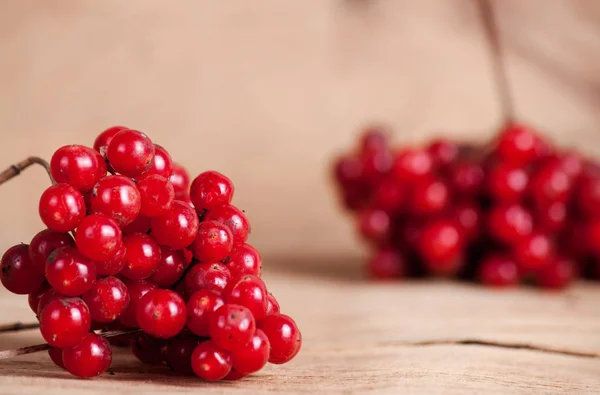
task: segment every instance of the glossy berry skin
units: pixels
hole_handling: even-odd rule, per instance
[[[160,257],[155,272],[147,279],[151,282],[162,288],[169,288],[177,282],[182,276],[188,265],[185,258],[183,250],[174,250],[165,246],[160,246]]]
[[[532,177],[530,185],[530,195],[533,201],[538,205],[548,205],[557,202],[565,202],[569,199],[572,189],[572,180],[563,167],[561,161],[552,161],[540,167]]]
[[[501,254],[492,254],[487,257],[479,264],[478,271],[478,278],[481,283],[488,286],[501,287],[512,286],[518,284],[519,280],[519,269],[516,262],[508,256]]]
[[[248,344],[254,335],[256,327],[255,319],[250,310],[243,306],[231,304],[224,304],[213,312],[210,318],[209,329],[209,333],[212,340],[217,346],[229,351],[233,351],[240,350]]]
[[[465,240],[469,241],[475,239],[479,234],[481,223],[481,217],[482,215],[479,206],[473,202],[466,201],[454,204],[454,210],[452,216],[456,221],[463,235]]]
[[[171,370],[177,374],[189,376],[194,374],[192,367],[192,355],[199,342],[197,339],[191,336],[179,336],[168,340],[165,350],[165,361]]]
[[[110,345],[107,339],[94,333],[90,333],[78,344],[71,348],[67,348],[63,350],[63,363],[66,370],[73,375],[80,377],[95,377],[107,371],[112,361],[112,353]]]
[[[154,143],[144,134],[138,131],[128,129],[121,131],[114,135],[107,148],[106,155],[110,165],[116,172],[128,177],[135,178],[140,176],[150,169],[153,162],[155,151]]]
[[[485,172],[480,164],[466,161],[462,161],[452,165],[449,170],[449,178],[451,187],[454,193],[462,197],[472,198],[478,195],[482,191],[485,181]]]
[[[190,331],[199,336],[205,337],[209,337],[209,326],[212,313],[218,308],[224,304],[224,299],[216,292],[203,289],[193,293],[187,302],[187,326]]]
[[[534,210],[535,223],[543,230],[549,233],[557,232],[566,227],[568,211],[567,206],[564,202],[557,201],[549,204],[539,204],[535,205]]]
[[[574,280],[576,271],[575,270],[575,264],[570,260],[563,257],[559,257],[553,259],[537,273],[537,284],[544,288],[557,289],[561,289],[565,287]]]
[[[59,348],[51,347],[48,349],[48,353],[53,363],[57,366],[63,369],[64,369],[63,359],[62,356],[63,350]]]
[[[93,187],[91,197],[91,212],[98,214],[102,214],[112,219],[122,226],[129,224],[134,221],[140,212],[142,202],[140,194],[134,182],[129,178],[119,175],[112,175],[103,178]]]
[[[274,296],[269,292],[267,298],[267,315],[278,314],[280,313],[280,306],[278,302]]]
[[[44,191],[40,198],[39,205],[39,213],[40,217],[46,226],[50,229],[57,232],[68,232],[76,228],[79,223],[86,215],[86,209],[85,202],[81,193],[75,188],[67,184],[60,183],[51,186]]]
[[[147,233],[150,231],[151,223],[151,218],[143,215],[138,215],[134,221],[127,225],[121,227],[123,235],[126,235],[136,233]]]
[[[137,323],[144,332],[158,338],[170,338],[175,336],[182,330],[186,323],[187,317],[187,311],[185,303],[181,297],[173,291],[162,289],[156,289],[148,292],[139,300],[136,313]]]
[[[502,132],[497,142],[496,153],[500,159],[507,163],[518,165],[525,165],[537,158],[538,154],[537,150],[539,138],[534,131],[523,125],[518,125],[514,124],[506,127]]]
[[[220,293],[223,292],[231,281],[231,274],[228,268],[224,264],[218,263],[210,263],[202,264],[200,263],[193,266],[187,273],[184,280],[185,288],[188,295],[190,295],[199,290],[204,289]]]
[[[515,259],[521,269],[527,272],[535,271],[540,269],[546,265],[550,261],[554,254],[552,242],[548,236],[538,232],[535,232],[520,239],[514,246],[514,253]]]
[[[60,148],[54,153],[51,159],[50,166],[52,176],[56,182],[69,184],[74,187],[83,192],[91,190],[94,185],[107,174],[107,168],[103,157],[96,150],[80,145],[68,145]]]
[[[458,145],[454,143],[449,140],[440,138],[435,140],[429,144],[428,151],[432,158],[435,164],[438,168],[442,168],[448,166],[454,162],[455,162],[459,155],[459,149]]]
[[[419,241],[419,250],[421,255],[426,262],[428,267],[434,274],[443,275],[452,274],[447,270],[454,270],[455,266],[446,264],[457,260],[460,256],[462,251],[464,239],[458,224],[453,221],[439,220],[428,225],[424,228]]]
[[[151,232],[152,236],[159,244],[168,246],[175,249],[181,249],[190,245],[195,240],[198,230],[199,222],[196,212],[186,203],[175,199],[171,208],[165,215],[151,218]]]
[[[491,235],[499,241],[509,244],[513,244],[519,242],[522,238],[530,235],[533,230],[533,221],[531,213],[522,206],[518,204],[507,204],[497,206],[492,208],[488,215],[488,229]]]
[[[445,182],[435,178],[425,178],[415,184],[409,206],[409,211],[418,215],[432,215],[442,212],[448,205],[450,198],[450,192]]]
[[[222,379],[225,381],[237,381],[242,379],[248,376],[248,375],[237,371],[235,368],[232,368],[229,374]]]
[[[377,209],[363,209],[358,216],[358,229],[361,236],[368,240],[376,242],[380,242],[385,240],[389,237],[391,229],[391,218],[385,211]]]
[[[128,306],[130,298],[128,289],[122,281],[115,277],[106,277],[96,281],[93,287],[88,291],[82,295],[82,298],[89,308],[92,320],[96,322],[111,322],[117,319],[120,315],[124,313]]]
[[[395,160],[393,171],[397,178],[401,181],[412,183],[430,175],[433,170],[433,160],[431,156],[427,151],[419,149],[407,149],[398,153]]]
[[[46,306],[51,302],[57,299],[60,299],[65,297],[57,292],[57,291],[50,287],[50,289],[49,289],[42,294],[39,298],[36,315],[39,317]]]
[[[112,258],[106,261],[95,261],[97,274],[103,276],[112,276],[118,274],[124,267],[126,263],[125,256],[126,258],[126,249],[124,245],[122,245]]]
[[[488,176],[487,187],[488,194],[496,201],[505,202],[518,202],[525,194],[528,187],[529,177],[527,173],[522,167],[505,164],[497,164],[490,172]]]
[[[37,290],[33,292],[28,295],[28,303],[32,311],[37,315],[37,313],[40,301],[42,297],[47,291],[51,289],[51,286],[46,282],[45,282]]]
[[[156,285],[144,280],[135,281],[129,280],[123,282],[127,287],[130,299],[126,310],[123,312],[119,318],[120,322],[127,327],[139,327],[136,316],[140,299],[149,291],[157,289]]]
[[[405,184],[402,183],[392,177],[385,177],[375,188],[372,200],[372,207],[385,211],[389,214],[396,214],[404,212],[408,204],[410,195],[408,189]]]
[[[49,255],[54,251],[62,247],[74,247],[75,243],[70,234],[61,232],[55,232],[49,229],[45,229],[36,234],[32,239],[29,245],[29,254],[38,272],[45,272],[46,261]]]
[[[250,223],[243,212],[233,205],[227,204],[215,208],[209,211],[205,216],[204,221],[217,221],[223,223],[229,227],[232,232],[234,241],[236,243],[241,243],[246,242],[251,231]]]
[[[154,338],[146,334],[142,334],[137,336],[131,341],[130,345],[132,352],[139,360],[145,364],[154,365],[160,364],[164,361],[167,342],[166,340]]]
[[[246,275],[228,288],[229,292],[226,296],[227,303],[243,306],[249,309],[256,320],[260,320],[266,316],[268,304],[268,295],[265,283],[264,283],[259,277],[252,275]]]
[[[161,249],[151,237],[145,234],[132,234],[124,237],[124,243],[126,251],[125,260],[126,264],[120,273],[125,277],[134,280],[138,280],[145,279],[151,276],[157,268],[161,257]]]
[[[45,340],[52,346],[62,348],[73,347],[82,342],[83,338],[87,335],[91,327],[91,319],[89,309],[82,299],[78,298],[59,298],[53,300],[44,307],[40,315],[40,331]]]
[[[360,158],[363,164],[363,168],[362,181],[370,186],[377,185],[390,171],[394,164],[394,156],[389,150],[382,150],[380,151],[362,153]]]
[[[233,365],[238,372],[248,374],[256,372],[263,368],[269,360],[270,350],[270,345],[269,340],[265,334],[261,329],[256,329],[255,333],[248,345],[244,348],[232,353],[233,361]]]
[[[270,345],[270,351],[269,362],[275,364],[282,364],[288,362],[298,354],[302,344],[302,336],[296,324],[292,318],[283,314],[270,315],[260,322],[259,327],[268,338]]]
[[[230,353],[217,346],[213,341],[207,340],[199,344],[192,353],[191,362],[194,373],[199,377],[207,381],[217,381],[226,377],[231,370],[233,361]]]
[[[168,180],[168,179],[158,175],[150,175],[139,181],[138,180],[137,186],[141,199],[141,203],[140,214],[149,217],[159,216],[167,213],[171,207],[175,198],[174,190],[172,185]]]
[[[233,235],[229,227],[221,222],[213,221],[204,221],[199,224],[197,235],[191,247],[191,249],[197,259],[202,262],[214,262],[223,260],[231,255],[233,247]]]
[[[97,136],[94,143],[93,148],[102,155],[105,155],[109,144],[113,137],[119,132],[129,128],[122,126],[114,126],[105,130]]]
[[[578,210],[585,216],[600,217],[600,177],[595,175],[584,175],[581,180],[577,190],[576,201]]]
[[[46,266],[46,278],[48,282],[55,290],[64,295],[69,296],[77,296],[91,289],[94,285],[97,276],[95,263],[85,257],[75,247],[62,247],[51,254],[48,259]]]
[[[190,188],[190,199],[199,214],[200,214],[231,202],[234,192],[234,186],[231,180],[222,174],[215,171],[209,171],[199,174],[192,182]]]
[[[1,275],[0,279],[5,288],[9,291],[16,294],[29,294],[37,291],[45,281],[44,274],[40,272],[37,266],[30,257],[28,245],[24,244],[20,244],[9,248],[3,255],[1,259]]]
[[[259,276],[261,275],[262,265],[262,259],[260,254],[256,248],[246,243],[241,243],[234,245],[230,260],[227,263],[232,279],[240,278],[244,275],[249,274]]]
[[[173,163],[173,170],[172,174],[169,179],[174,188],[175,194],[175,199],[180,200],[189,200],[190,177],[186,169],[181,165],[177,163]]]
[[[168,180],[171,176],[173,172],[173,162],[169,153],[160,145],[154,144],[155,154],[152,163],[150,167],[142,176],[137,179],[141,180],[154,175],[162,177]]]
[[[369,276],[375,279],[382,280],[397,279],[405,276],[406,271],[406,263],[404,258],[400,252],[394,248],[384,247],[372,256],[367,263],[367,271]]]
[[[90,259],[97,261],[108,261],[114,258],[123,245],[122,234],[118,224],[113,220],[103,215],[97,214],[93,214],[84,218],[80,223],[76,231],[76,244],[81,253]]]

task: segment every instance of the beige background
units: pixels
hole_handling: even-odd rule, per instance
[[[395,130],[397,141],[422,141],[437,133],[482,139],[491,135],[500,118],[495,99],[489,59],[473,0],[425,0],[193,1],[30,1],[2,0],[0,18],[0,164],[8,165],[32,153],[49,158],[56,147],[71,143],[91,144],[96,134],[109,125],[122,124],[143,130],[194,172],[215,168],[230,176],[238,187],[235,202],[247,211],[253,225],[252,241],[266,254],[289,255],[359,251],[353,242],[351,226],[337,208],[327,174],[332,153],[351,146],[357,128],[370,121],[384,122]],[[600,3],[590,0],[506,0],[495,2],[508,51],[509,72],[519,115],[562,143],[573,144],[588,152],[600,153],[600,145],[591,143],[600,133]],[[36,214],[37,199],[47,183],[40,169],[2,187],[0,194],[2,222],[0,248],[29,239],[42,225]]]

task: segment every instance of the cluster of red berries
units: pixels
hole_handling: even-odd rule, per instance
[[[29,305],[39,319],[41,334],[51,347],[49,353],[54,362],[76,376],[85,377],[97,376],[108,369],[112,360],[111,344],[123,343],[123,338],[106,338],[102,332],[124,331],[135,355],[145,363],[166,363],[174,371],[183,374],[195,374],[205,380],[236,380],[261,369],[267,362],[282,364],[292,359],[301,348],[301,335],[294,321],[280,312],[278,301],[269,293],[261,277],[261,256],[255,248],[246,243],[250,232],[250,223],[243,212],[231,204],[234,188],[228,177],[213,171],[202,172],[192,182],[184,168],[174,163],[166,150],[155,144],[143,133],[123,127],[114,127],[100,133],[92,148],[79,145],[64,146],[55,151],[50,164],[51,174],[56,183],[45,190],[39,201],[39,214],[47,228],[35,235],[29,244],[20,244],[7,249],[1,260],[1,283],[12,293],[29,295]]]
[[[600,165],[574,151],[560,151],[530,128],[522,125],[508,124],[489,145],[478,146],[439,139],[424,147],[410,148],[403,147],[391,148],[385,132],[377,128],[369,128],[362,134],[357,151],[338,158],[333,170],[344,206],[356,215],[360,235],[376,250],[367,265],[372,277],[383,278],[431,275],[472,279],[488,285],[505,286],[527,281],[547,288],[561,288],[579,276],[597,279],[600,274]]]

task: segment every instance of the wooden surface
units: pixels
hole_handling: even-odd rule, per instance
[[[504,343],[520,343],[576,351],[600,353],[600,289],[597,285],[581,284],[563,293],[542,292],[528,289],[496,291],[468,285],[444,283],[400,283],[382,284],[363,282],[356,260],[331,261],[321,260],[288,262],[273,259],[265,278],[270,288],[280,301],[284,312],[295,317],[303,333],[304,346],[297,358],[284,366],[270,366],[252,377],[237,383],[206,384],[197,379],[172,377],[167,369],[144,366],[125,353],[118,353],[113,364],[114,375],[107,375],[91,380],[75,379],[54,366],[44,352],[0,361],[0,394],[59,394],[222,393],[320,393],[471,394],[597,394],[600,387],[600,358],[576,357],[535,351],[472,345],[448,345],[410,346],[407,342],[442,340],[474,339]],[[33,318],[23,297],[2,294],[2,323],[17,318],[29,323]],[[35,344],[40,341],[40,336],[34,331],[0,335],[0,349]]]

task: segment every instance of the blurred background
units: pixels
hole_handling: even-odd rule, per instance
[[[92,144],[96,135],[111,125],[125,125],[145,132],[194,174],[211,169],[226,173],[238,188],[233,202],[245,210],[254,227],[250,241],[267,257],[317,257],[355,254],[361,251],[353,236],[354,230],[338,208],[328,172],[333,154],[350,148],[360,127],[375,122],[391,127],[395,141],[416,143],[441,134],[484,141],[501,122],[492,73],[491,60],[474,0],[412,0],[200,1],[131,0],[127,1],[3,0],[0,16],[0,167],[7,166],[33,153],[49,159],[55,149],[68,143]],[[535,126],[561,144],[575,146],[589,154],[600,153],[600,2],[593,0],[504,0],[493,1],[507,51],[506,60],[519,118]],[[28,172],[0,188],[0,248],[27,241],[43,226],[37,214],[37,200],[49,181],[41,168]]]

